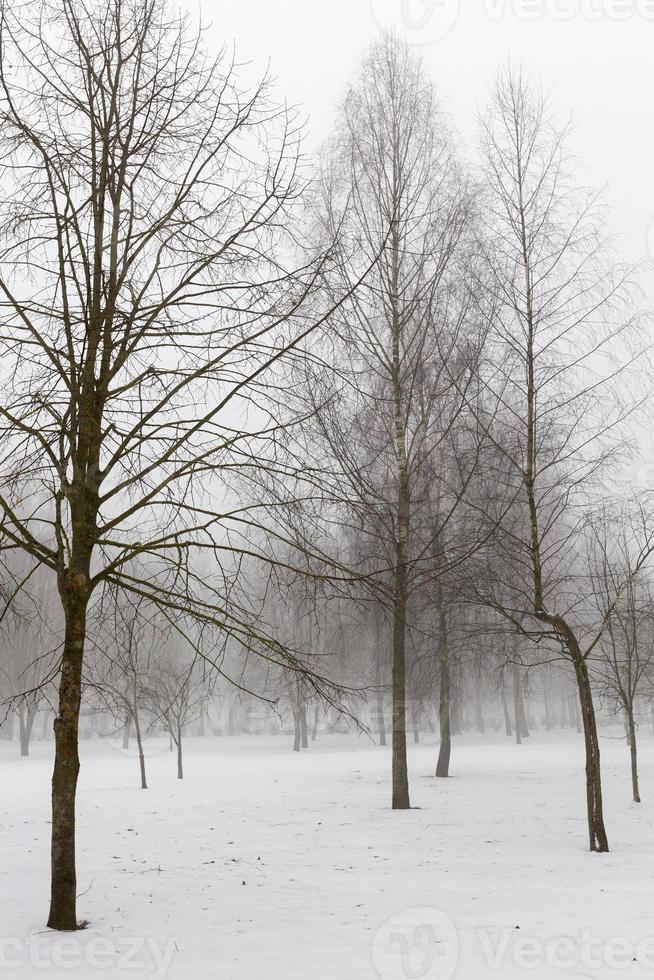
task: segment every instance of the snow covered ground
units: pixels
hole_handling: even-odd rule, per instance
[[[642,805],[631,804],[627,751],[616,730],[603,738],[606,822],[612,851],[607,855],[591,855],[586,849],[582,740],[573,733],[536,733],[522,747],[499,735],[456,738],[451,780],[434,779],[434,745],[410,747],[412,811],[389,810],[389,752],[355,736],[321,734],[307,753],[292,755],[287,737],[188,738],[185,781],[177,782],[174,759],[163,740],[147,742],[150,790],[139,790],[136,756],[98,738],[83,742],[78,815],[80,916],[90,921],[86,931],[66,936],[47,932],[50,744],[35,741],[31,759],[16,758],[16,744],[0,748],[2,858],[0,862],[0,976],[205,980],[410,980],[546,978],[641,978],[654,976],[654,737],[642,732]]]

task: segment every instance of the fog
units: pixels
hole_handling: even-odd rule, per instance
[[[654,966],[650,905],[654,858],[649,811],[654,774],[654,466],[653,421],[654,253],[650,54],[654,33],[653,0],[375,0],[314,6],[289,0],[201,3],[183,10],[158,0],[31,0],[0,9],[0,751],[2,833],[0,972],[37,976],[354,980],[649,976]]]

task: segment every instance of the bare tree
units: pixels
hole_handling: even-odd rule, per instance
[[[472,211],[470,189],[454,158],[450,136],[420,62],[404,43],[392,36],[382,36],[364,59],[359,80],[347,92],[333,144],[325,151],[316,223],[320,240],[330,240],[336,232],[350,246],[339,251],[326,291],[349,290],[365,265],[375,264],[359,288],[330,321],[328,334],[323,335],[323,360],[308,379],[314,446],[321,447],[324,470],[331,470],[338,525],[348,527],[359,574],[376,573],[377,599],[388,609],[392,679],[392,807],[399,810],[410,806],[406,745],[407,620],[411,588],[416,578],[433,569],[434,541],[427,528],[426,507],[430,475],[441,485],[447,482],[433,461],[444,446],[464,404],[459,390],[470,376],[470,350],[476,346],[465,342],[469,298],[462,287],[461,271]],[[453,508],[449,499],[438,516],[439,534]],[[468,477],[459,471],[459,486]]]
[[[556,645],[574,668],[585,737],[588,832],[591,851],[607,851],[608,843],[603,816],[599,742],[588,662],[606,629],[620,589],[598,616],[589,614],[589,591],[580,588],[578,554],[586,548],[590,516],[600,493],[599,476],[628,449],[624,425],[637,407],[638,401],[620,398],[640,349],[634,323],[626,311],[625,273],[607,263],[597,201],[575,190],[565,149],[565,131],[556,127],[540,94],[532,92],[523,77],[507,71],[499,76],[493,101],[482,128],[488,197],[486,215],[487,280],[495,306],[489,348],[494,359],[483,376],[491,425],[478,415],[494,447],[493,489],[479,507],[486,517],[500,524],[486,590],[486,601],[521,634],[540,644]],[[642,566],[651,548],[651,535],[646,532],[629,568],[627,580]]]
[[[22,554],[11,553],[6,555],[5,572],[10,580],[20,583],[20,601],[12,602],[8,609],[8,615],[2,617],[2,638],[3,656],[0,662],[4,705],[7,712],[15,711],[17,715],[21,757],[28,757],[35,720],[42,706],[47,706],[55,692],[54,683],[57,672],[57,658],[61,642],[60,623],[56,602],[49,587],[47,570],[34,569],[29,557]]]
[[[147,790],[147,779],[144,746],[144,733],[141,708],[148,706],[154,668],[157,664],[159,651],[165,645],[165,634],[162,628],[167,625],[163,617],[157,614],[157,610],[143,599],[124,592],[110,591],[95,617],[100,619],[94,644],[98,654],[85,682],[99,694],[104,704],[119,715],[124,725],[124,748],[128,747],[130,730],[133,725],[137,746],[141,787]]]
[[[166,649],[160,651],[155,670],[151,673],[148,694],[154,717],[162,722],[176,749],[177,769],[177,778],[182,780],[184,775],[183,760],[183,737],[185,728],[200,718],[206,707],[209,694],[205,677],[201,668],[201,664],[193,651],[185,656],[183,652],[169,645]]]
[[[591,579],[595,601],[600,612],[610,607],[610,613],[593,666],[593,674],[605,699],[617,706],[624,715],[627,743],[629,747],[633,801],[641,803],[638,773],[636,706],[639,697],[651,691],[654,674],[654,598],[649,580],[643,576],[636,578],[629,574],[638,538],[628,524],[603,512],[593,524],[594,533],[590,547]],[[615,595],[621,596],[617,602],[613,601]]]
[[[0,128],[2,145],[0,361],[4,375],[0,410],[1,548],[22,550],[55,574],[64,622],[53,790],[51,928],[76,930],[75,822],[81,685],[90,605],[107,585],[150,600],[182,628],[184,616],[229,635],[244,649],[290,666],[293,659],[251,619],[247,598],[239,594],[241,561],[269,561],[268,520],[247,481],[255,462],[283,480],[287,473],[277,421],[266,408],[268,390],[279,383],[278,364],[322,319],[306,310],[322,261],[289,271],[280,257],[292,255],[292,212],[305,186],[298,155],[299,131],[292,112],[273,104],[267,79],[249,93],[240,89],[233,60],[225,53],[213,59],[185,19],[168,14],[162,0],[111,0],[104,6],[70,0],[37,0],[16,6],[3,4],[0,19]],[[200,575],[194,559],[207,555]]]

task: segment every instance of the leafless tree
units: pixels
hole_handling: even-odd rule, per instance
[[[49,584],[47,570],[41,569],[34,570],[28,556],[22,554],[10,553],[5,555],[8,580],[21,583],[19,600],[6,605],[6,614],[2,618],[0,637],[3,653],[0,663],[0,675],[3,698],[0,714],[15,711],[18,718],[21,757],[28,757],[34,723],[41,707],[48,705],[55,692],[54,681],[57,671],[58,654],[61,642],[60,618]]]
[[[347,246],[339,252],[324,286],[329,296],[351,288],[364,266],[374,265],[359,288],[329,321],[329,331],[322,334],[322,361],[313,360],[314,371],[306,378],[312,426],[309,431],[324,469],[331,472],[336,523],[350,533],[350,546],[360,574],[374,574],[378,600],[388,611],[392,668],[392,808],[402,809],[410,806],[406,748],[407,619],[411,589],[417,575],[433,572],[436,544],[427,527],[426,501],[437,485],[445,488],[453,471],[439,471],[437,462],[459,420],[464,401],[460,391],[471,378],[477,343],[468,318],[470,299],[463,285],[462,270],[473,210],[471,190],[455,159],[451,137],[419,59],[395,36],[383,36],[364,58],[359,78],[346,94],[335,138],[325,150],[316,222],[318,241],[332,240],[336,231]],[[443,491],[443,507],[436,520],[439,535],[456,505]],[[464,460],[456,478],[459,494],[469,475]]]
[[[133,725],[137,746],[141,788],[147,789],[142,708],[148,706],[153,680],[153,673],[159,658],[159,652],[165,644],[165,628],[168,624],[152,605],[140,597],[134,597],[126,592],[109,591],[99,609],[95,611],[95,618],[100,620],[94,640],[96,655],[84,680],[113,712],[119,714],[124,725],[124,748],[128,747],[130,730]]]
[[[501,72],[491,106],[483,120],[482,135],[488,193],[484,244],[487,254],[487,282],[492,291],[494,310],[489,346],[494,363],[488,362],[484,373],[485,403],[494,421],[488,425],[481,412],[478,417],[494,447],[493,483],[479,509],[499,525],[486,590],[486,601],[514,628],[540,646],[557,646],[574,669],[582,715],[586,750],[586,780],[589,840],[591,851],[609,850],[603,816],[599,744],[588,661],[604,634],[620,588],[600,613],[590,614],[588,580],[580,586],[578,556],[586,547],[591,512],[605,491],[598,478],[629,449],[625,424],[637,409],[640,400],[621,397],[627,383],[636,392],[633,370],[641,348],[635,323],[629,315],[625,272],[608,263],[598,202],[575,189],[565,148],[565,130],[557,128],[540,93],[531,90],[523,75]],[[627,581],[643,565],[651,549],[651,532],[646,529],[628,570]]]
[[[160,650],[156,660],[156,665],[150,676],[147,695],[155,720],[162,722],[176,749],[177,769],[177,778],[182,780],[184,775],[183,760],[183,737],[185,728],[199,719],[205,710],[209,694],[207,678],[203,672],[201,663],[191,647],[184,651],[180,649],[173,643],[169,643],[166,647]]]
[[[630,753],[633,801],[641,803],[638,772],[636,706],[638,698],[651,692],[654,678],[654,598],[650,582],[645,573],[637,578],[630,574],[635,549],[638,545],[638,535],[620,515],[602,512],[594,523],[589,556],[592,593],[599,611],[611,610],[593,665],[593,676],[605,699],[617,706],[624,715],[627,741]],[[613,599],[617,594],[620,598],[616,603]]]
[[[19,6],[4,4],[0,16],[0,129],[2,144],[0,361],[3,373],[0,440],[0,536],[2,549],[20,549],[55,574],[65,622],[53,784],[51,928],[76,929],[75,800],[79,766],[77,740],[87,623],[91,604],[107,585],[153,602],[182,628],[184,617],[229,635],[247,651],[292,667],[292,657],[253,623],[247,598],[239,593],[241,562],[271,560],[270,535],[280,532],[247,483],[255,464],[283,482],[296,465],[284,460],[278,422],[268,407],[268,394],[279,382],[279,363],[321,322],[313,296],[323,259],[292,269],[294,209],[306,184],[299,157],[300,130],[293,114],[273,102],[267,79],[250,91],[240,89],[234,59],[226,52],[213,59],[187,19],[168,13],[162,0],[110,0],[105,6],[77,0],[35,0]],[[206,556],[200,575],[196,558]]]

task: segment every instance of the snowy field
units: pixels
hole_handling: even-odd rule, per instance
[[[35,742],[31,759],[16,758],[16,746],[3,743],[0,752],[2,856],[0,871],[2,930],[0,977],[129,977],[177,980],[388,980],[553,977],[639,980],[654,975],[654,738],[642,732],[642,805],[631,804],[627,751],[616,730],[603,738],[606,822],[612,851],[607,855],[592,855],[586,850],[582,740],[575,733],[535,733],[522,747],[499,735],[455,739],[452,779],[434,779],[434,745],[410,746],[413,811],[391,813],[389,806],[389,752],[355,736],[321,735],[305,754],[291,754],[287,737],[188,738],[185,781],[176,780],[174,759],[164,742],[147,742],[150,790],[137,789],[137,758],[111,741],[83,741],[78,815],[80,915],[90,923],[86,931],[66,936],[47,932],[50,743]]]

